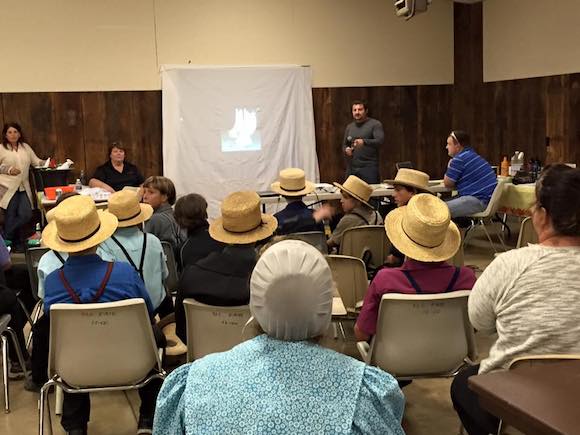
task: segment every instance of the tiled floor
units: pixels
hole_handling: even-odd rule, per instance
[[[428,379],[415,381],[403,389],[406,399],[406,409],[403,424],[406,433],[410,435],[447,435],[457,434],[459,429],[459,421],[452,407],[449,395],[450,379]],[[101,434],[113,434],[117,435],[134,434],[136,430],[138,413],[139,399],[136,392],[116,393],[101,393],[92,395],[91,418],[89,432],[94,435]],[[37,395],[24,390],[22,381],[11,382],[11,414],[0,414],[0,434],[7,435],[34,434],[38,429]],[[480,271],[484,269],[494,256],[487,242],[479,237],[474,237],[465,251],[465,264],[479,267]],[[347,341],[333,339],[331,335],[324,338],[322,344],[354,357],[359,358],[352,332],[352,325],[346,324]],[[63,434],[58,417],[54,415],[54,397],[52,393],[49,397],[51,411],[52,433]],[[487,354],[492,338],[478,335],[477,340],[480,357]],[[47,419],[45,433],[51,433]],[[517,234],[511,238],[514,242]]]

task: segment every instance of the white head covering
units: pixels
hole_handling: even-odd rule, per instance
[[[267,335],[275,338],[288,341],[304,340],[324,334],[330,324],[334,289],[334,284],[330,268],[324,256],[314,247],[302,241],[294,240],[286,240],[275,244],[265,251],[257,263],[252,273],[250,285],[250,311]]]

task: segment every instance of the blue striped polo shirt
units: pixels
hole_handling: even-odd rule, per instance
[[[488,203],[497,184],[497,178],[495,173],[488,162],[479,155],[470,147],[466,147],[452,159],[445,175],[454,182],[460,196],[474,196],[484,203]]]

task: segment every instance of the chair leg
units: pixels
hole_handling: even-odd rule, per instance
[[[51,379],[43,385],[40,391],[39,404],[39,435],[44,435],[44,423],[46,406],[45,401],[47,401],[47,397],[50,387],[56,383]],[[49,419],[50,417],[50,411],[49,413]],[[52,426],[51,431],[52,433]]]
[[[470,225],[468,226],[463,234],[463,248],[464,246],[464,249],[467,244],[468,239],[468,235],[472,234],[471,231],[475,228],[476,224],[472,220]]]
[[[7,327],[6,332],[11,335],[10,336],[14,346],[17,356],[20,365],[23,371],[25,378],[25,379],[29,379],[29,374],[26,369],[25,362],[20,346],[17,339],[16,333],[11,327]]]
[[[338,330],[336,322],[332,322],[333,328],[333,335],[334,339],[337,339],[338,337]]]
[[[62,388],[57,385],[55,388],[55,414],[58,415],[62,415],[63,408],[64,392]]]
[[[2,356],[3,372],[4,394],[5,413],[10,413],[9,400],[9,384],[8,369],[9,365],[8,356],[8,344],[7,337],[3,334],[1,335],[2,347]]]
[[[497,253],[497,251],[494,243],[482,219],[480,222],[480,223],[491,246],[495,253]]]
[[[27,350],[30,350],[30,348],[32,340],[33,332],[32,327],[38,320],[42,312],[42,300],[39,300],[33,310],[31,322],[31,329],[27,337],[26,342],[26,346]]]
[[[502,434],[503,424],[503,420],[500,420],[499,423],[498,428],[497,435],[501,435]]]
[[[344,328],[342,322],[338,322],[338,327],[339,325],[340,331],[344,342],[345,340],[346,342],[346,338]]]

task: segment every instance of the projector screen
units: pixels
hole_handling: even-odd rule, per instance
[[[277,179],[279,170],[288,167],[304,168],[308,180],[318,181],[319,175],[315,144],[314,123],[311,88],[311,71],[309,67],[292,66],[240,67],[211,67],[163,66],[162,71],[163,136],[163,156],[164,174],[174,181],[179,197],[188,193],[201,193],[209,203],[208,214],[215,219],[219,214],[219,204],[227,194],[237,190],[269,190],[270,184]]]

